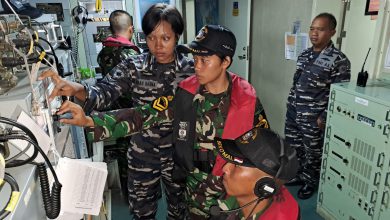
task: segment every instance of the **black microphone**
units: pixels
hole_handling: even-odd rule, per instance
[[[234,209],[228,210],[221,210],[219,206],[215,205],[210,207],[210,215],[213,216],[218,216],[222,213],[230,213],[237,212],[246,207],[256,202],[259,202],[264,199],[260,197],[257,198],[244,205]]]
[[[358,74],[357,85],[357,86],[364,87],[365,87],[367,82],[368,76],[368,72],[366,71],[364,71],[364,66],[366,62],[368,56],[371,49],[370,47],[369,49],[364,62],[361,70]]]

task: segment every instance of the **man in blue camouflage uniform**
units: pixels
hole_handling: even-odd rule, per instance
[[[133,19],[131,15],[125,11],[121,10],[115,10],[110,15],[109,20],[112,36],[108,36],[102,43],[104,48],[98,54],[97,60],[103,76],[107,75],[115,66],[132,55],[137,55],[141,52],[138,47],[134,45],[131,41],[133,34]],[[130,137],[124,138],[117,139],[115,145],[106,145],[104,148],[104,158],[105,162],[117,161],[118,165],[121,189],[123,190],[126,200],[128,200],[127,186],[128,178],[128,165],[126,153],[128,150],[128,145],[130,141]],[[110,109],[117,109],[131,106],[131,94],[120,96],[114,105],[110,106]]]
[[[179,82],[193,73],[193,61],[175,51],[176,44],[184,29],[184,22],[178,10],[172,6],[158,3],[149,8],[142,19],[142,28],[145,34],[149,51],[140,55],[131,57],[117,65],[105,78],[94,86],[82,85],[61,79],[52,71],[44,72],[40,78],[52,77],[56,85],[50,97],[58,95],[74,96],[81,101],[85,101],[84,109],[87,113],[94,109],[101,110],[111,106],[117,99],[125,94],[131,94],[133,106],[142,106],[165,94],[173,94]],[[183,190],[182,186],[172,181],[173,158],[172,133],[172,123],[171,121],[146,130],[133,136],[128,151],[129,176],[128,181],[129,198],[130,208],[134,214],[134,219],[154,219],[157,209],[157,201],[161,194],[161,186],[160,179],[163,183],[168,205],[168,219],[183,219],[185,214],[183,207]]]
[[[285,130],[286,141],[296,149],[300,165],[300,169],[296,177],[286,185],[294,185],[303,184],[298,193],[299,199],[306,199],[311,197],[318,186],[322,152],[323,138],[330,87],[331,83],[344,82],[349,81],[350,77],[350,62],[346,56],[332,44],[331,37],[335,34],[336,22],[334,16],[328,13],[322,13],[315,17],[311,25],[309,34],[313,47],[306,50],[298,57],[297,64],[297,69],[294,75],[293,84],[288,97]]]
[[[102,43],[104,48],[98,53],[97,61],[101,69],[103,76],[107,74],[118,64],[123,60],[127,59],[130,56],[139,54],[140,52],[139,48],[132,43],[131,41],[133,34],[133,21],[132,16],[125,11],[121,10],[114,10],[110,15],[109,19],[112,36],[107,37]]]

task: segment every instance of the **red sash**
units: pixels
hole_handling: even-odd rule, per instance
[[[229,73],[231,77],[232,81],[232,91],[230,99],[230,104],[229,109],[222,136],[222,138],[227,139],[234,139],[238,137],[242,134],[249,130],[253,127],[253,123],[255,110],[256,100],[256,92],[250,83],[233,73]],[[199,85],[195,75],[194,75],[180,82],[179,86],[184,89],[193,94],[197,92]],[[213,169],[212,174],[216,176],[222,176],[222,168],[226,162],[218,155],[215,163]]]

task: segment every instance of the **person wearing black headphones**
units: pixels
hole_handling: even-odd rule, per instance
[[[298,167],[298,163],[295,150],[287,144],[274,132],[268,129],[256,127],[234,140],[216,138],[216,144],[219,155],[227,162],[223,168],[223,183],[225,187],[228,198],[230,207],[226,207],[226,210],[222,210],[218,207],[213,207],[212,210],[213,219],[251,219],[294,220],[299,219],[299,207],[296,201],[293,197],[283,185],[287,181],[293,178],[296,174]]]

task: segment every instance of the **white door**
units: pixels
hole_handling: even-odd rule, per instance
[[[338,43],[337,38],[341,36],[340,35],[342,30],[342,22],[345,0],[325,0],[327,1],[319,0],[314,0],[313,3],[312,18],[323,12],[327,12],[333,14],[335,17],[337,22],[336,33],[333,37],[332,40],[336,47],[340,49],[339,41]],[[308,32],[309,30],[305,31]]]
[[[250,34],[250,20],[251,4],[251,0],[219,0],[219,12],[220,24],[225,26],[229,28],[235,35],[237,40],[237,45],[235,55],[233,59],[233,64],[230,66],[229,70],[243,77],[243,78],[248,79],[249,75],[249,60],[250,48],[249,44]]]
[[[351,63],[351,80],[356,80],[358,74],[361,70],[364,60],[369,49],[375,45],[374,38],[376,27],[377,20],[371,19],[371,16],[364,15],[366,5],[366,1],[357,1],[355,0],[350,2],[349,10],[346,11],[346,19],[344,28],[346,35],[341,46],[341,50],[346,54],[349,59]],[[367,59],[364,70],[368,70],[373,67],[374,61],[374,54],[372,50]],[[369,71],[370,79],[372,76],[372,72]]]

